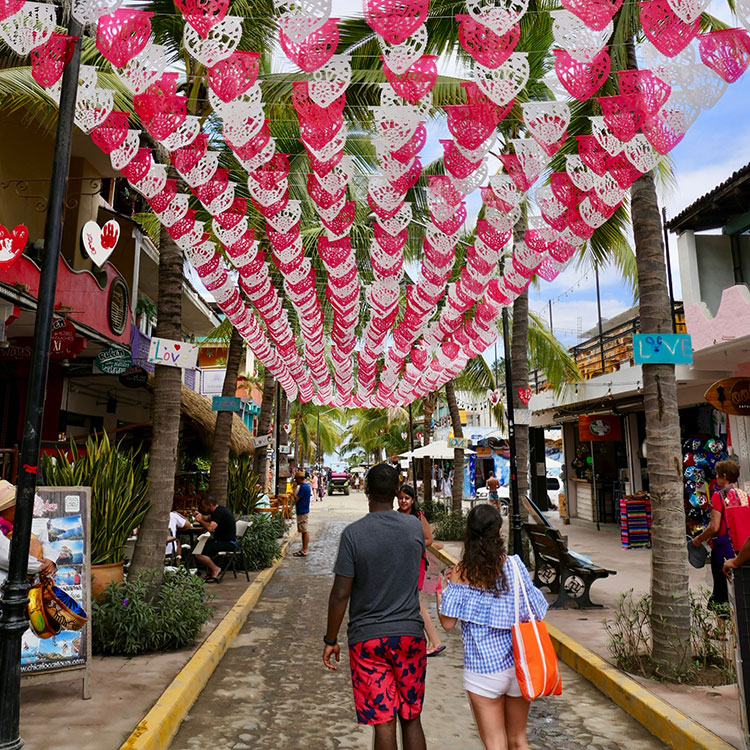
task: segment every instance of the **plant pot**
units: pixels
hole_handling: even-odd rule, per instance
[[[104,591],[111,582],[123,583],[124,577],[123,562],[97,565],[91,565],[92,582],[91,587],[92,599],[99,601]]]

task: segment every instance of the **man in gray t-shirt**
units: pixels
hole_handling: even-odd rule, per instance
[[[393,511],[393,502],[398,489],[398,472],[388,464],[378,464],[369,471],[364,485],[369,504],[368,515],[348,526],[342,534],[334,570],[335,578],[329,599],[328,619],[323,662],[330,669],[337,669],[330,657],[341,658],[337,637],[348,603],[349,607],[348,640],[355,706],[359,723],[373,725],[375,734],[374,750],[396,748],[396,717],[400,721],[405,750],[425,750],[426,746],[420,718],[424,696],[426,653],[422,619],[419,613],[418,582],[422,556],[425,550],[424,535],[420,521],[414,516]]]

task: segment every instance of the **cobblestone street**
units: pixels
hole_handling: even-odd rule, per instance
[[[191,711],[171,746],[173,750],[246,750],[258,748],[284,747],[294,750],[344,750],[370,747],[371,729],[357,726],[354,714],[347,655],[344,648],[338,672],[327,672],[321,661],[327,602],[339,536],[345,525],[360,516],[367,506],[361,493],[344,498],[334,497],[313,505],[311,517],[311,545],[308,559],[287,557]],[[563,666],[564,695],[532,704],[529,725],[530,746],[536,750],[649,750],[666,747],[637,723],[572,671]],[[423,721],[429,748],[459,747],[463,750],[482,750],[462,685],[462,650],[459,632],[444,634],[448,649],[441,655],[428,661],[427,693]]]

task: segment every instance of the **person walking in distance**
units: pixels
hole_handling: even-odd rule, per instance
[[[308,521],[310,509],[310,501],[312,493],[310,484],[306,480],[304,471],[298,471],[295,474],[295,499],[296,497],[295,509],[298,532],[301,534],[302,544],[301,548],[293,553],[293,557],[306,557],[308,552],[309,538],[308,525]]]
[[[548,606],[543,595],[533,584],[523,562],[518,556],[508,557],[502,535],[502,516],[494,506],[486,504],[477,506],[468,513],[462,561],[448,572],[449,583],[442,594],[436,592],[440,622],[446,630],[452,630],[460,620],[464,649],[464,683],[480,736],[486,750],[528,750],[526,734],[529,703],[522,695],[516,676],[511,627],[515,624],[514,586],[519,575],[518,583],[526,592],[531,609],[538,620],[544,617]]]
[[[495,507],[499,509],[499,491],[500,483],[494,473],[490,471],[486,484],[488,490],[490,503]]]
[[[424,636],[424,624],[419,612],[418,584],[425,539],[420,521],[410,514],[394,512],[393,502],[398,490],[398,472],[388,464],[378,464],[370,469],[365,480],[365,491],[369,505],[369,513],[343,530],[334,569],[335,577],[329,598],[327,628],[324,637],[323,663],[329,669],[336,670],[341,651],[336,637],[349,604],[349,622],[347,636],[357,722],[374,727],[374,750],[397,750],[397,723],[400,724],[404,750],[427,750],[420,718],[424,699],[426,666],[426,646]]]
[[[433,545],[433,538],[430,526],[425,516],[419,509],[414,488],[408,484],[402,484],[397,495],[399,512],[413,515],[419,519],[425,536],[425,544],[427,548]],[[430,616],[426,606],[420,599],[420,613],[425,625],[425,632],[428,638],[427,657],[436,656],[446,649],[443,645],[439,634]],[[423,590],[428,564],[426,553],[422,556],[418,588],[420,592]]]

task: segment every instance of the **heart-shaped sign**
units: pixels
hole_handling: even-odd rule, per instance
[[[11,267],[24,250],[28,239],[28,230],[25,225],[19,224],[10,232],[4,225],[0,225],[0,269],[5,270]]]
[[[120,233],[120,227],[117,221],[112,218],[101,229],[95,221],[88,221],[84,226],[82,232],[82,238],[83,244],[89,256],[98,267],[102,267],[113,251],[119,239]]]
[[[501,399],[501,395],[499,389],[493,390],[487,390],[487,395],[490,402],[493,406],[497,405]]]
[[[287,435],[288,434],[289,434],[291,430],[291,424],[287,423],[286,422],[283,426],[283,428]]]
[[[518,394],[519,398],[524,405],[528,405],[529,402],[532,396],[532,392],[530,388],[526,387],[527,388],[518,388]]]

